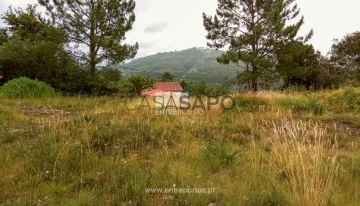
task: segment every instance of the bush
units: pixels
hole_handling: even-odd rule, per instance
[[[120,82],[121,76],[121,72],[114,69],[108,68],[102,68],[101,70],[97,70],[94,74],[89,73],[86,69],[75,68],[68,71],[67,75],[63,77],[62,82],[58,88],[62,93],[72,95],[76,94],[95,95],[99,96],[106,95],[112,95],[118,93],[118,89],[116,87],[116,83]]]
[[[45,83],[38,80],[32,80],[28,78],[24,77],[20,77],[20,78],[12,80],[8,82],[2,87],[0,89],[0,96],[11,98],[21,98],[40,97],[54,97],[56,93],[54,89],[50,86]]]
[[[132,86],[128,88],[128,95],[140,95],[142,90],[151,87],[155,82],[155,80],[151,78],[139,75],[135,75],[137,76],[133,76],[129,77],[127,81],[132,84],[130,85]],[[131,84],[129,84],[125,85],[128,86]]]
[[[339,109],[340,107],[346,111],[359,112],[360,110],[360,92],[356,91],[353,89],[349,89],[344,92],[340,94],[335,97],[335,103]]]
[[[259,111],[261,107],[266,107],[268,106],[268,102],[267,101],[263,99],[258,97],[242,96],[237,96],[235,99],[236,104],[240,111],[253,112]]]
[[[283,107],[291,110],[296,113],[311,113],[315,115],[322,115],[324,112],[324,107],[322,103],[317,100],[313,98],[291,98],[287,99],[282,99],[278,101],[278,105],[281,107]]]
[[[208,86],[205,91],[205,94],[208,96],[216,96],[214,97],[220,96],[224,96],[229,94],[230,93],[230,89],[223,85],[217,86],[219,85],[214,85],[212,86]]]
[[[188,88],[183,88],[188,92],[190,96],[202,96],[206,95],[206,92],[207,86],[205,82],[191,82],[190,84],[189,82]]]
[[[189,93],[190,96],[210,96],[215,97],[228,95],[231,91],[231,90],[228,85],[222,84],[212,84],[204,82],[205,81],[199,82],[188,82],[182,81],[181,84],[184,90]]]

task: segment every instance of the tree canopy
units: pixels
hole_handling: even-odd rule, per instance
[[[330,59],[334,66],[340,69],[344,72],[348,74],[348,78],[352,79],[352,77],[354,73],[358,80],[360,80],[360,32],[358,31],[351,34],[348,34],[340,40],[336,39],[334,44],[332,46],[330,53],[331,57]]]
[[[109,61],[113,63],[118,63],[132,58],[136,55],[138,48],[138,44],[132,45],[124,43],[126,32],[132,29],[132,26],[135,20],[135,13],[134,15],[135,3],[133,0],[74,0],[70,1],[60,0],[38,0],[39,4],[45,7],[55,23],[66,30],[67,38],[78,47],[72,49],[72,54],[80,60],[86,63],[89,67],[91,73],[95,73],[96,65],[104,61]],[[83,52],[84,46],[88,48],[88,52]]]
[[[5,81],[23,76],[39,79],[54,86],[58,85],[62,78],[65,78],[68,69],[75,66],[75,62],[73,60],[64,49],[63,46],[66,41],[66,39],[62,30],[53,26],[50,22],[41,17],[36,11],[36,6],[29,5],[26,10],[9,8],[11,9],[2,15],[2,18],[8,27],[2,29],[0,33],[0,57],[1,73],[4,75]]]
[[[312,30],[306,37],[297,37],[297,34],[304,21],[303,17],[297,20],[300,10],[294,0],[244,0],[240,1],[236,0],[218,0],[218,6],[215,17],[209,16],[204,13],[203,16],[204,26],[208,33],[206,37],[211,41],[207,43],[209,47],[218,49],[228,47],[227,52],[217,59],[221,63],[228,64],[231,62],[237,64],[241,61],[245,63],[245,74],[241,74],[248,81],[254,91],[258,91],[258,83],[261,78],[268,78],[273,72],[276,61],[275,56],[276,51],[282,43],[289,42],[295,39],[299,41],[306,41],[312,37]]]
[[[277,54],[277,58],[278,62],[276,66],[277,70],[283,79],[285,84],[284,85],[285,88],[294,85],[304,85],[308,89],[312,86],[316,80],[316,68],[318,65],[318,60],[319,54],[316,53],[312,45],[307,45],[299,41],[294,41],[283,45],[278,49]]]

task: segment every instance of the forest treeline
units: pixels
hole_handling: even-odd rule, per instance
[[[183,86],[196,95],[206,90],[225,92],[235,88],[257,91],[261,89],[299,87],[309,90],[330,89],[346,85],[358,85],[360,81],[360,32],[356,31],[334,41],[331,50],[325,57],[309,43],[313,33],[312,29],[306,36],[299,36],[298,31],[304,23],[304,17],[300,17],[300,12],[294,0],[286,1],[282,0],[260,1],[246,0],[242,1],[218,0],[217,15],[211,16],[204,13],[203,20],[207,35],[209,49],[191,49],[181,52],[159,54],[145,61],[146,57],[126,64],[122,62],[135,58],[139,44],[130,45],[124,42],[126,33],[131,30],[135,19],[135,0],[73,1],[39,1],[40,6],[30,5],[25,9],[10,7],[1,17],[5,25],[0,31],[0,67],[1,85],[12,79],[26,77],[45,82],[63,94],[89,94],[102,95],[120,93],[125,95],[138,94],[141,89],[148,87],[155,81],[162,80],[166,73],[172,77],[166,81],[181,81]],[[46,8],[46,14],[36,11],[39,6]],[[212,50],[224,49],[224,52]],[[215,86],[210,83],[222,83]],[[202,85],[209,87],[204,89]]]

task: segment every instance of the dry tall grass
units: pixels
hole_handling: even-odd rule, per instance
[[[321,127],[318,123],[311,121],[296,121],[292,119],[283,120],[279,123],[271,122],[267,123],[269,128],[272,128],[268,137],[271,144],[272,160],[272,165],[277,174],[278,179],[273,183],[280,187],[286,195],[288,200],[291,205],[303,205],[312,206],[327,205],[330,196],[338,173],[339,166],[336,162],[335,146],[332,146],[327,138],[327,129]]]

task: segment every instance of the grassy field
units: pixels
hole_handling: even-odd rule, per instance
[[[309,205],[360,205],[360,88],[346,88],[333,91],[324,91],[315,93],[295,92],[267,92],[255,94],[240,94],[235,97],[237,105],[235,109],[228,111],[214,110],[203,115],[175,116],[158,116],[152,111],[145,109],[138,111],[130,111],[125,108],[123,99],[112,97],[91,98],[83,97],[60,97],[45,99],[0,99],[0,204],[5,205],[213,205]]]

